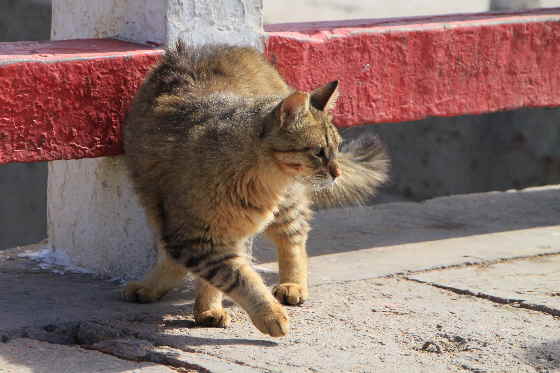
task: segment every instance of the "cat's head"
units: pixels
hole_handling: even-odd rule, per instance
[[[309,93],[296,91],[281,101],[274,110],[266,129],[266,142],[271,151],[273,159],[282,171],[290,176],[301,178],[311,183],[315,188],[321,188],[332,184],[341,173],[337,160],[340,145],[342,140],[336,128],[331,122],[331,113],[335,105],[338,94],[338,82],[334,81]]]

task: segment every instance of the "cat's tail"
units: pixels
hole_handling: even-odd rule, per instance
[[[349,143],[347,146],[343,147],[342,152],[336,157],[341,170],[341,174],[331,186],[321,189],[313,191],[312,197],[314,206],[320,208],[338,207],[352,205],[363,205],[371,196],[375,195],[378,187],[388,180],[388,172],[390,164],[389,158],[383,145],[377,136],[367,135]]]

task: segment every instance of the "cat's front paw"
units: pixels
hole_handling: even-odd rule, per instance
[[[202,312],[194,314],[196,323],[201,326],[222,328],[226,328],[231,323],[231,318],[229,314],[225,309],[221,308],[222,309],[212,309]]]
[[[308,292],[301,285],[294,283],[282,283],[275,287],[272,292],[276,299],[281,303],[287,305],[300,305],[306,300],[308,296]]]
[[[262,333],[267,334],[273,337],[278,337],[285,336],[289,330],[289,322],[287,314],[284,308],[280,304],[274,303],[269,305],[268,310],[260,312],[251,317],[252,321],[256,328],[260,330]]]
[[[121,292],[121,295],[123,299],[130,302],[143,303],[151,303],[159,300],[164,294],[154,289],[147,287],[141,282],[129,282],[126,286]]]

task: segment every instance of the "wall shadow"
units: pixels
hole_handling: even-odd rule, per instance
[[[411,202],[384,204],[359,208],[325,210],[317,212],[312,224],[313,229],[310,234],[307,246],[310,256],[332,254],[370,248],[383,247],[480,235],[486,234],[560,225],[560,189],[556,187],[547,187],[517,192],[475,194],[438,198],[418,203]],[[275,247],[263,237],[258,237],[253,255],[260,262],[276,261]]]
[[[253,338],[239,338],[220,335],[198,336],[178,331],[201,328],[194,323],[192,312],[195,294],[194,281],[186,280],[184,288],[172,291],[159,302],[151,304],[136,304],[126,302],[120,298],[121,284],[81,274],[66,274],[62,276],[38,269],[20,259],[3,262],[0,257],[0,306],[3,316],[0,322],[0,367],[20,368],[38,373],[63,371],[100,372],[100,364],[112,372],[123,372],[138,368],[130,362],[116,357],[99,355],[92,357],[78,347],[87,347],[101,341],[121,338],[143,340],[156,346],[168,346],[190,352],[202,346],[250,345],[268,348],[279,345],[265,336]],[[265,274],[265,280],[271,284],[276,281],[276,274]],[[77,359],[84,365],[74,370],[70,369]],[[223,306],[230,308],[233,304],[227,300]],[[61,368],[60,361],[68,363],[66,369]],[[137,359],[150,361],[149,357]],[[120,356],[118,348],[114,354]],[[37,344],[38,340],[47,344]],[[141,366],[151,366],[150,362]]]

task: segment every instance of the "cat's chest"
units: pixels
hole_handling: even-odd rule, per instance
[[[257,234],[265,230],[268,225],[272,222],[275,216],[275,212],[278,211],[276,204],[263,208],[245,209],[240,211],[243,217],[247,221],[251,223],[251,232],[248,234],[252,235]]]
[[[212,225],[216,232],[220,231],[227,236],[234,240],[244,239],[259,233],[263,231],[271,222],[274,218],[275,205],[266,207],[266,208],[247,205],[240,205],[238,206],[230,206],[219,208],[220,213],[215,214]]]
[[[279,207],[284,198],[284,189],[276,191],[271,191],[269,186],[265,187],[248,183],[253,188],[238,188],[233,194],[235,198],[222,199],[217,207],[214,211],[218,212],[217,217],[213,225],[219,230],[227,230],[232,240],[244,239],[264,231],[269,224],[275,219],[275,214],[278,214]],[[241,194],[239,190],[245,191]]]
[[[271,210],[267,212],[267,213],[259,215],[260,216],[256,219],[260,219],[256,221],[255,228],[256,230],[254,234],[260,233],[260,232],[264,231],[269,224],[274,220],[274,210]]]

